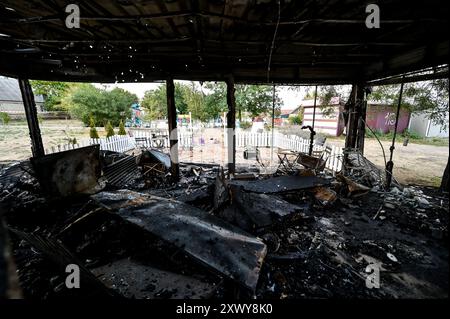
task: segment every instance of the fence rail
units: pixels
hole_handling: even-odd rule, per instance
[[[78,148],[96,144],[100,144],[100,150],[106,150],[120,152],[125,152],[131,150],[135,148],[135,144],[134,139],[126,135],[118,135],[107,138],[91,139],[84,139],[79,142],[75,144],[71,143],[54,146],[46,150],[46,154],[49,154]]]

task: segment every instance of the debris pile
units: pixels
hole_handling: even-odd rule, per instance
[[[20,283],[26,298],[52,298],[64,296],[99,296],[135,298],[308,298],[349,297],[367,298],[398,297],[440,297],[448,295],[448,247],[448,198],[432,189],[396,186],[389,190],[382,189],[381,175],[367,162],[335,177],[323,172],[316,176],[307,170],[298,170],[292,175],[275,174],[271,176],[244,168],[230,178],[226,177],[227,172],[217,165],[186,163],[180,165],[180,179],[176,182],[170,178],[170,156],[155,150],[145,150],[137,156],[110,152],[100,152],[94,147],[54,154],[38,161],[18,163],[3,169],[0,174],[0,208],[9,230]],[[68,289],[65,285],[65,267],[69,264],[80,265],[81,289]],[[382,275],[382,283],[379,289],[367,288],[368,266],[378,267]],[[79,160],[89,157],[89,164]]]

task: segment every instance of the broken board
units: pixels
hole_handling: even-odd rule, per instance
[[[175,299],[201,299],[210,298],[213,294],[217,287],[213,284],[207,283],[195,278],[163,270],[147,265],[142,264],[134,260],[130,260],[125,258],[94,269],[92,271],[100,281],[108,287],[115,290],[120,295],[126,298],[147,299],[164,299],[168,298]]]
[[[229,182],[229,185],[239,186],[243,188],[245,191],[259,193],[279,193],[293,191],[297,190],[306,189],[318,186],[322,186],[330,184],[330,180],[314,176],[280,176],[266,179],[251,181],[244,181],[234,180]]]
[[[92,196],[92,198],[113,212],[130,222],[182,249],[197,260],[253,291],[255,290],[261,266],[267,251],[266,245],[259,239],[226,222],[221,219],[206,212],[181,202],[173,200],[126,190],[120,190],[112,192],[102,192]]]

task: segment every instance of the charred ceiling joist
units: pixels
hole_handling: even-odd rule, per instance
[[[366,81],[432,66],[448,63],[449,41],[449,13],[445,1],[431,0],[426,5],[398,0],[380,3],[380,28],[367,28],[365,24],[367,3],[350,1],[319,2],[281,1],[280,20],[275,40],[273,36],[277,21],[278,1],[207,1],[135,1],[129,2],[79,1],[80,15],[80,28],[68,29],[65,24],[67,2],[62,0],[44,1],[5,0],[0,7],[0,73],[15,77],[94,82],[145,82],[170,78],[193,80],[226,80],[231,74],[237,83],[265,83],[270,49],[272,45],[270,81],[278,83],[314,84],[327,83],[353,83],[357,80]]]

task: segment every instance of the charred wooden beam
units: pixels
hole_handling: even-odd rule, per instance
[[[406,75],[399,76],[395,76],[377,80],[371,81],[368,84],[373,86],[390,85],[402,83],[407,83],[423,81],[427,81],[437,79],[443,79],[449,77],[449,72],[448,68],[431,73],[413,75],[405,76]]]
[[[228,166],[229,174],[235,174],[235,162],[236,148],[235,131],[236,113],[235,92],[234,79],[231,75],[230,77],[228,77],[226,82],[227,86],[227,103],[228,107],[227,120],[227,127],[228,149]]]
[[[346,137],[345,146],[348,149],[356,149],[357,145],[358,124],[362,113],[363,104],[364,100],[364,86],[361,84],[354,84],[352,90],[352,94],[348,112],[347,133]]]
[[[179,178],[179,172],[178,149],[178,142],[177,123],[177,119],[174,90],[175,90],[174,82],[172,78],[166,80],[167,105],[168,115],[169,134],[170,144],[171,168],[172,177],[176,182]]]
[[[366,88],[362,87],[360,92],[361,96],[361,100],[359,102],[360,108],[358,114],[359,115],[358,120],[357,134],[356,141],[356,148],[360,150],[361,154],[364,154],[364,146],[366,127],[367,102],[366,98],[365,97],[365,89]]]
[[[2,217],[2,213],[0,211],[0,299],[4,300],[9,298],[14,299],[22,298],[22,292],[19,285],[19,281],[17,277],[17,271],[15,263],[13,257],[11,247],[10,239],[8,235],[6,227]]]
[[[39,124],[37,115],[37,111],[33,92],[30,84],[27,79],[20,79],[18,80],[21,92],[27,120],[31,141],[32,150],[32,154],[34,158],[41,157],[45,155]]]

